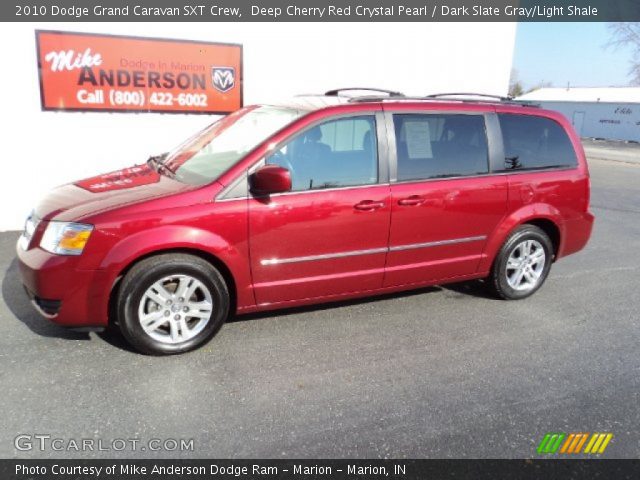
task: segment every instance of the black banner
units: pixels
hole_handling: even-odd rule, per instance
[[[361,0],[314,0],[310,2],[301,0],[219,0],[206,2],[194,0],[17,0],[13,2],[0,2],[0,21],[136,21],[263,22],[291,22],[295,21],[332,22],[354,21],[363,22],[443,22],[464,21],[532,22],[539,21],[583,22],[594,21],[599,22],[640,21],[640,2],[635,0],[407,0],[376,2]]]
[[[404,460],[194,460],[15,460],[0,460],[0,479],[5,480],[87,480],[91,479],[112,480],[157,480],[171,478],[185,478],[197,480],[212,479],[228,480],[233,479],[329,479],[333,480],[350,479],[373,480],[387,478],[400,480],[455,479],[546,479],[578,479],[597,478],[623,480],[636,479],[640,476],[640,460]]]

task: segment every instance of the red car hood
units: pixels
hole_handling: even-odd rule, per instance
[[[45,198],[39,203],[35,210],[36,217],[46,220],[77,221],[87,216],[109,210],[117,207],[167,195],[195,188],[161,175],[146,165],[140,165],[101,175],[58,187],[49,192]]]

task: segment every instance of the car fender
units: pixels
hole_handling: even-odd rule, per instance
[[[478,272],[489,272],[494,260],[500,249],[508,237],[518,226],[534,220],[548,220],[554,223],[559,230],[560,234],[560,243],[558,247],[558,251],[562,251],[562,243],[565,236],[565,228],[562,216],[558,209],[549,204],[543,203],[533,203],[521,207],[505,216],[490,236],[485,245]]]
[[[249,267],[248,250],[246,242],[240,245],[234,245],[221,236],[209,231],[190,226],[168,225],[151,228],[126,236],[114,245],[99,265],[99,270],[107,272],[105,283],[113,287],[124,270],[140,259],[156,253],[160,253],[173,250],[185,250],[212,256],[226,267],[233,278],[234,284],[239,287],[236,292],[238,308],[255,304]],[[96,313],[100,315],[108,311],[108,297],[102,299]]]

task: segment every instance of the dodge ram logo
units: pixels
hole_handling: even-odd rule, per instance
[[[215,89],[223,93],[225,93],[235,87],[235,69],[231,67],[212,67],[211,73],[212,75],[212,83]]]

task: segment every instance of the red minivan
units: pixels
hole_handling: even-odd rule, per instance
[[[590,184],[588,168],[580,141],[563,115],[506,99],[458,94],[412,98],[394,92],[374,91],[362,97],[345,88],[317,96],[298,97],[286,104],[249,106],[220,119],[168,153],[149,159],[146,164],[61,186],[48,194],[28,219],[17,247],[22,280],[35,308],[48,319],[69,327],[103,327],[117,323],[128,341],[142,353],[169,354],[190,350],[211,339],[230,315],[331,301],[480,278],[502,299],[520,299],[530,295],[543,285],[553,261],[582,249],[589,239],[594,218],[589,211]]]

